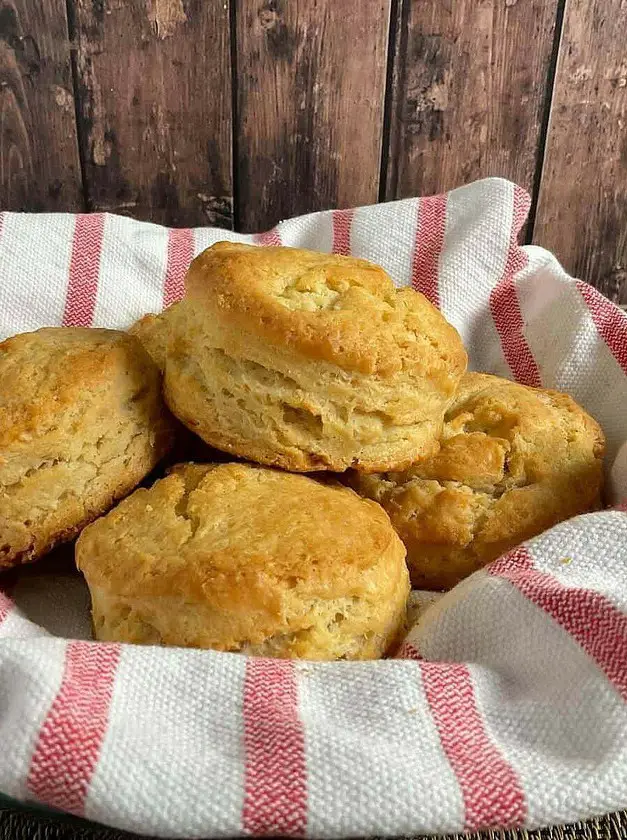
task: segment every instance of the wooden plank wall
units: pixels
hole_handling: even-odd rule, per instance
[[[107,210],[176,226],[210,224],[250,231],[267,229],[281,218],[308,211],[442,191],[483,176],[502,175],[520,183],[533,195],[526,239],[552,248],[570,272],[587,279],[616,301],[627,304],[627,6],[624,0],[338,0],[0,0],[0,207],[21,210]]]

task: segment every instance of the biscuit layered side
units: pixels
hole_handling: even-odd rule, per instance
[[[57,544],[75,536],[83,526],[110,508],[115,501],[130,492],[166,453],[173,443],[173,421],[160,396],[160,373],[137,341],[118,331],[59,327],[17,336],[0,344],[0,526],[0,569],[35,560]]]
[[[174,304],[159,314],[148,313],[137,321],[129,328],[128,332],[137,338],[162,373],[165,369],[166,351],[169,334],[169,325],[176,312],[178,304]]]
[[[404,471],[370,475],[348,474],[347,481],[359,492],[383,505],[407,548],[413,586],[419,589],[446,589],[516,545],[563,520],[599,507],[605,439],[599,425],[570,396],[554,391],[530,388],[487,374],[469,373],[464,377],[453,404],[446,413],[440,452]]]
[[[351,466],[362,471],[399,469],[436,452],[444,415],[466,366],[467,357],[457,332],[423,296],[409,289],[396,290],[385,271],[365,261],[286,248],[262,248],[220,242],[195,259],[186,279],[186,295],[170,319],[165,368],[165,398],[176,416],[211,445],[240,456],[293,471],[328,470],[341,471]]]
[[[244,464],[186,465],[179,466],[149,489],[137,491],[84,531],[77,544],[77,563],[87,579],[92,596],[95,633],[99,639],[199,647],[258,655],[321,660],[378,658],[391,648],[404,632],[409,581],[404,548],[381,507],[340,486],[325,485],[310,478]]]

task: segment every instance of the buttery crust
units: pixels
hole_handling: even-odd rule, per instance
[[[412,584],[419,589],[446,589],[519,543],[563,520],[599,506],[602,481],[602,465],[605,443],[601,428],[570,396],[555,391],[529,388],[488,374],[470,373],[464,377],[455,400],[446,415],[440,451],[436,456],[399,473],[363,476],[353,473],[346,478],[359,493],[382,503],[407,548]]]
[[[173,421],[160,396],[160,373],[137,341],[121,332],[100,329],[52,328],[15,336],[0,344],[0,559],[1,569],[38,559],[58,543],[72,538],[83,526],[108,509],[118,499],[130,492],[172,446]]]
[[[186,295],[171,316],[165,368],[165,399],[179,419],[211,445],[240,456],[293,471],[330,470],[341,471],[350,466],[362,471],[399,468],[436,452],[444,412],[466,367],[467,358],[458,333],[425,297],[410,289],[396,290],[384,270],[363,260],[282,247],[261,248],[221,242],[203,252],[191,265],[186,281]]]
[[[244,464],[231,463],[220,465],[179,465],[149,490],[140,489],[82,532],[76,547],[77,564],[85,576],[92,595],[94,625],[97,639],[129,642],[199,647],[284,658],[329,659],[371,659],[381,656],[398,638],[404,628],[409,584],[404,548],[382,508],[340,485],[322,484],[311,478]]]

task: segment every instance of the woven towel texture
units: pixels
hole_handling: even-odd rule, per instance
[[[567,390],[602,423],[608,439],[608,471],[614,508],[563,523],[466,580],[432,606],[406,639],[402,658],[393,661],[321,664],[260,660],[213,652],[101,644],[55,636],[28,618],[8,596],[0,600],[0,740],[0,791],[23,801],[36,800],[109,825],[154,836],[184,838],[259,835],[330,837],[394,836],[570,822],[627,807],[627,512],[620,507],[627,493],[627,365],[627,317],[592,288],[567,276],[553,256],[539,247],[518,247],[516,238],[528,211],[528,196],[509,182],[490,178],[441,196],[300,217],[254,237],[214,229],[172,230],[111,215],[2,215],[0,231],[0,337],[46,325],[92,325],[124,328],[143,313],[159,310],[182,295],[185,270],[192,256],[219,239],[298,246],[365,257],[384,266],[398,285],[412,285],[427,295],[460,331],[474,367],[526,383]],[[71,598],[59,601],[71,613]]]

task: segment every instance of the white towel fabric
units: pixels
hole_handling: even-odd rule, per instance
[[[22,800],[36,800],[117,827],[164,837],[189,838],[268,834],[321,837],[377,836],[567,822],[627,807],[627,509],[619,507],[627,493],[627,317],[592,288],[568,276],[552,255],[537,247],[519,247],[515,242],[529,206],[526,193],[502,179],[488,179],[442,196],[300,217],[258,236],[242,236],[216,229],[172,230],[111,215],[3,215],[0,232],[0,336],[48,325],[85,324],[124,328],[144,312],[158,310],[181,295],[185,269],[192,256],[219,239],[299,246],[366,257],[384,266],[399,285],[412,284],[430,297],[462,333],[474,368],[569,392],[601,421],[608,439],[608,469],[616,508],[565,522],[480,571],[428,607],[410,634],[399,659],[379,662],[318,664],[258,659],[206,651],[127,646],[59,638],[28,619],[8,597],[0,602],[0,791]],[[56,588],[52,600],[61,612],[71,608]]]

